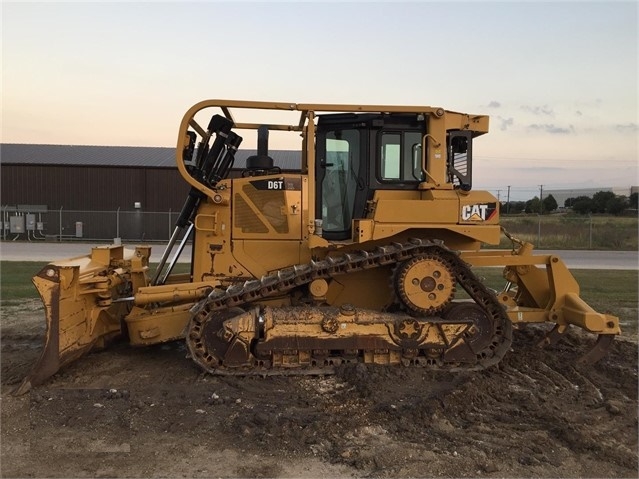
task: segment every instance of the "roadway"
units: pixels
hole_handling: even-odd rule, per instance
[[[0,261],[29,261],[46,262],[86,255],[96,243],[82,243],[78,242],[68,243],[42,242],[19,242],[5,241],[0,243]],[[637,251],[602,251],[580,250],[539,250],[536,254],[550,254],[560,256],[570,269],[600,269],[623,270],[639,270],[639,255]],[[152,248],[151,262],[159,262],[165,247],[161,244],[154,244]],[[191,246],[187,245],[178,262],[189,263],[191,255]]]

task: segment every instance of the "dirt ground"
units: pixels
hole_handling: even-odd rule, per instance
[[[574,360],[592,344],[593,338],[574,332],[559,345],[543,351],[535,346],[544,332],[534,327],[515,332],[513,347],[499,366],[479,373],[438,373],[415,369],[384,369],[361,366],[343,367],[335,376],[286,378],[282,377],[225,378],[206,376],[188,359],[182,342],[137,350],[120,343],[103,352],[94,353],[67,367],[45,384],[18,398],[10,394],[37,358],[43,335],[43,313],[37,300],[2,308],[1,403],[1,477],[514,477],[638,477],[637,370],[637,343],[629,340],[617,340],[608,356],[592,367],[575,366]]]

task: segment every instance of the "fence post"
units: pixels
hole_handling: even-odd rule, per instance
[[[589,218],[589,249],[592,249],[592,231],[593,227],[592,216],[590,213]]]
[[[61,205],[59,212],[59,242],[62,242],[62,212],[63,208]]]
[[[169,241],[172,234],[172,226],[171,228],[172,223],[171,218],[172,211],[173,210],[169,209],[168,216],[168,237]]]
[[[538,236],[537,247],[539,248],[541,245],[541,220],[542,216],[540,215],[539,214],[538,221]]]
[[[116,211],[116,238],[120,238],[120,207],[118,207]]]

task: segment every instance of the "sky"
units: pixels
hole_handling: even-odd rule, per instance
[[[528,199],[543,190],[638,186],[638,2],[610,1],[598,2],[451,1],[447,2],[340,2],[216,2],[2,2],[2,143],[144,146],[175,146],[179,122],[187,109],[200,100],[212,98],[310,103],[425,105],[490,116],[490,132],[474,141],[474,188],[504,193],[511,186],[511,200]],[[270,148],[294,148],[289,139],[275,139]]]

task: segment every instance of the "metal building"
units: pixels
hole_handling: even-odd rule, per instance
[[[2,238],[38,239],[67,237],[71,238],[104,239],[120,236],[133,239],[163,240],[173,213],[178,214],[188,193],[188,186],[180,176],[175,165],[175,148],[157,147],[85,146],[20,144],[0,144],[0,203],[2,207]],[[283,171],[299,170],[301,162],[300,151],[274,150],[269,153]],[[244,168],[247,157],[256,154],[256,150],[239,150],[231,175],[239,175]]]

